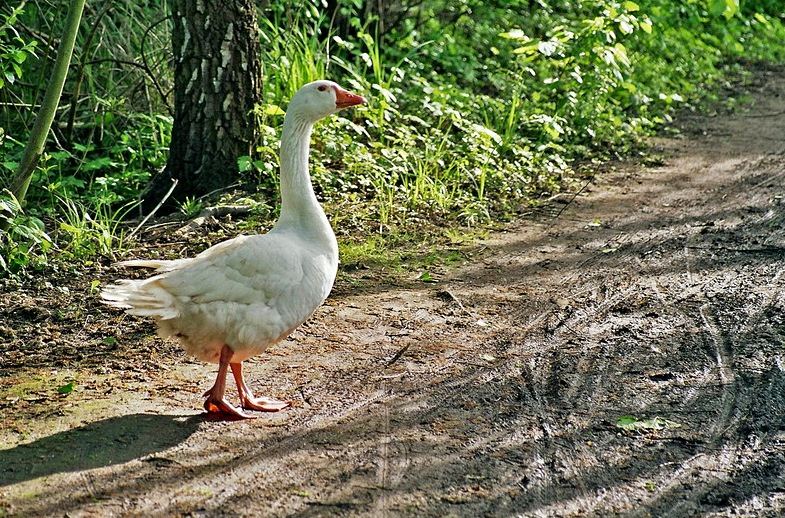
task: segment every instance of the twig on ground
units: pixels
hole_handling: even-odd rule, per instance
[[[551,223],[549,226],[549,228],[553,226],[555,222],[562,214],[587,187],[592,183],[595,178],[594,176],[591,176],[585,183],[569,200],[559,211],[552,219]]]
[[[200,212],[198,217],[204,218],[211,217],[216,217],[214,218],[222,217],[226,215],[243,215],[248,214],[253,207],[245,205],[225,205],[219,206],[207,207]]]
[[[763,114],[742,114],[742,117],[751,118],[763,118],[774,117],[782,115],[785,115],[785,110],[781,110],[776,112]]]
[[[411,344],[407,344],[401,348],[386,364],[386,367],[389,367],[402,357],[409,348]]]
[[[437,292],[437,296],[445,300],[450,302],[454,302],[463,312],[472,317],[476,319],[476,315],[466,309],[456,295],[450,291],[446,289],[442,289]]]

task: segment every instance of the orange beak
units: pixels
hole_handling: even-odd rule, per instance
[[[338,109],[342,109],[353,106],[364,104],[368,101],[362,96],[355,94],[336,86],[334,87],[336,95],[336,106]]]

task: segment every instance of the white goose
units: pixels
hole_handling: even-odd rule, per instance
[[[202,360],[219,364],[216,382],[206,393],[205,409],[210,413],[220,413],[232,418],[253,418],[242,410],[277,411],[287,407],[288,403],[269,398],[256,398],[244,381],[241,361],[265,351],[271,345],[283,339],[308,318],[324,301],[330,292],[337,272],[338,258],[337,241],[325,214],[313,191],[308,165],[311,133],[315,122],[341,109],[365,103],[365,99],[329,81],[315,81],[302,87],[290,102],[284,121],[280,154],[280,183],[282,203],[280,217],[271,231],[265,235],[242,236],[222,242],[189,259],[169,260],[135,260],[118,263],[125,266],[155,268],[158,274],[144,280],[122,280],[105,288],[101,294],[104,301],[133,315],[154,317],[161,337],[178,337],[186,351]],[[226,373],[230,367],[240,395],[240,408],[236,408],[225,400]]]

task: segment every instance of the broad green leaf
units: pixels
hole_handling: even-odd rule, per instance
[[[472,124],[473,129],[479,134],[487,137],[492,140],[497,144],[501,145],[503,139],[497,133],[488,128],[478,124]]]
[[[433,283],[437,282],[433,277],[428,271],[423,271],[419,277],[418,276],[418,280],[429,283]]]
[[[528,39],[523,30],[519,29],[512,29],[512,30],[500,34],[501,37],[508,39]]]
[[[627,54],[626,48],[622,43],[617,43],[614,47],[614,53],[617,61],[621,63],[626,66],[630,66],[630,61]]]
[[[11,57],[12,57],[14,61],[18,64],[22,64],[26,59],[27,58],[27,54],[26,52],[22,50],[17,50],[19,51],[14,52]]]
[[[682,424],[660,417],[656,417],[649,419],[640,419],[634,416],[626,415],[618,418],[616,424],[617,427],[628,431],[641,430],[659,430],[680,428]]]
[[[759,13],[754,13],[754,18],[759,22],[770,28],[771,24],[769,21],[763,14]]]
[[[84,171],[93,171],[103,169],[115,165],[109,157],[99,157],[87,161],[82,166]]]
[[[709,0],[709,13],[716,17],[723,16],[728,20],[729,20],[735,16],[739,11],[740,6],[739,4],[739,0]]]
[[[68,394],[72,392],[75,387],[75,383],[76,382],[72,381],[68,383],[57,388],[58,393],[63,394]]]
[[[638,4],[634,2],[630,1],[625,1],[622,5],[624,9],[630,12],[634,12],[639,10],[640,8]]]
[[[538,49],[538,41],[530,44],[518,47],[512,51],[516,54],[527,54],[529,55],[537,53]]]
[[[739,12],[740,8],[739,0],[726,0],[726,7],[723,13],[726,19],[730,20],[734,16]]]
[[[252,161],[250,156],[242,156],[237,158],[238,171],[242,172],[246,172],[252,170]]]
[[[716,16],[720,16],[724,13],[726,6],[726,0],[708,0],[708,8],[711,15]]]
[[[266,104],[263,111],[265,115],[272,116],[285,115],[285,112],[279,106],[271,104]]]

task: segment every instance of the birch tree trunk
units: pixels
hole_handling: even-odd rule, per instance
[[[252,0],[173,0],[174,103],[175,109],[170,151],[165,171],[153,178],[143,201],[143,207],[148,210],[160,202],[176,178],[177,184],[168,201],[168,206],[189,196],[197,197],[227,187],[237,179],[237,157],[251,155],[257,139],[257,130],[251,110],[261,97],[260,53],[254,4]]]

